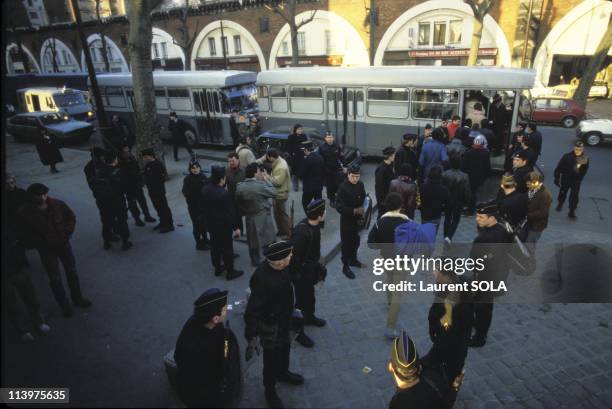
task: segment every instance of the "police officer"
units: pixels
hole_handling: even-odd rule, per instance
[[[360,180],[360,167],[354,164],[350,169],[346,180],[342,182],[337,192],[336,209],[341,215],[340,223],[341,245],[341,255],[343,266],[343,273],[350,279],[354,279],[355,276],[350,267],[362,268],[363,264],[357,260],[357,252],[360,243],[359,228],[358,222],[364,215],[365,210],[363,205],[366,195],[364,184]]]
[[[484,269],[476,274],[476,279],[480,281],[490,281],[497,283],[507,278],[509,272],[507,255],[508,249],[507,244],[512,243],[513,239],[506,229],[498,221],[499,213],[498,204],[494,201],[478,204],[476,212],[476,221],[478,228],[478,236],[474,239],[470,255],[471,260],[483,259],[485,264]],[[492,319],[494,296],[492,292],[479,291],[475,296],[473,325],[475,332],[470,341],[470,347],[481,347],[485,345],[487,335]]]
[[[184,178],[183,183],[182,192],[186,200],[189,214],[192,224],[192,230],[196,245],[196,250],[207,250],[210,248],[203,218],[201,211],[201,207],[199,203],[201,191],[208,181],[206,176],[202,171],[198,160],[192,159],[189,164],[188,169],[188,175]]]
[[[341,177],[343,170],[342,162],[343,158],[342,151],[340,147],[337,143],[333,134],[329,131],[327,131],[324,140],[326,142],[319,147],[319,152],[324,161],[324,174],[327,197],[329,199],[331,207],[335,207],[336,194]]]
[[[265,389],[265,396],[270,407],[277,408],[285,407],[276,392],[275,386],[277,381],[288,383],[292,385],[301,385],[305,379],[300,375],[289,371],[290,351],[291,342],[290,335],[291,320],[294,309],[294,290],[292,282],[290,263],[292,255],[293,245],[291,241],[278,241],[265,248],[263,253],[266,260],[254,272],[250,280],[251,294],[249,298],[244,316],[245,322],[245,337],[249,343],[249,348],[253,349],[258,352],[263,348],[263,381]]]
[[[449,387],[449,383],[443,373],[443,369],[427,356],[420,359],[415,345],[405,331],[401,331],[399,337],[394,340],[391,351],[391,360],[388,364],[388,368],[392,375],[397,389],[389,405],[389,409],[451,409],[457,393]]]
[[[253,266],[256,267],[260,264],[260,249],[274,241],[274,226],[272,222],[270,199],[274,199],[278,191],[269,180],[269,176],[265,171],[263,166],[256,163],[252,163],[246,166],[245,173],[246,179],[242,182],[238,183],[235,195],[235,201],[239,212],[245,216],[246,224],[246,232],[250,258]]]
[[[394,165],[393,165],[395,157],[395,148],[389,146],[383,149],[383,162],[379,164],[375,171],[375,191],[378,208],[378,219],[385,213],[384,204],[385,199],[388,193],[391,182],[395,177]]]
[[[294,276],[296,303],[296,307],[302,311],[305,325],[311,325],[319,327],[325,326],[326,321],[315,316],[315,284],[325,279],[327,269],[320,263],[321,253],[321,224],[325,218],[325,201],[321,199],[314,199],[306,208],[306,217],[295,226],[292,237],[294,244],[294,253],[292,261],[292,268]],[[302,331],[297,336],[296,341],[307,348],[314,346],[314,341]]]
[[[573,151],[566,154],[561,158],[554,172],[554,184],[560,188],[558,198],[558,204],[556,210],[561,211],[569,191],[569,210],[568,217],[573,219],[576,218],[575,211],[579,201],[579,194],[581,183],[589,168],[589,160],[588,156],[584,154],[584,143],[576,140]]]
[[[200,203],[202,207],[200,213],[204,215],[207,228],[210,235],[210,240],[211,260],[215,270],[215,276],[220,276],[225,269],[227,272],[226,279],[231,280],[241,276],[245,273],[239,270],[235,270],[233,261],[234,257],[232,236],[239,237],[241,232],[237,222],[236,214],[233,201],[229,193],[225,188],[226,172],[225,168],[218,166],[213,166],[211,170],[211,176],[210,181],[202,190]]]
[[[303,184],[302,204],[305,212],[308,205],[312,200],[321,199],[324,179],[324,161],[320,154],[315,151],[314,143],[310,140],[301,143],[304,154],[304,159],[301,168],[301,177]]]
[[[179,160],[178,155],[178,147],[184,147],[188,151],[190,155],[193,155],[193,152],[186,138],[185,134],[188,129],[187,123],[183,120],[178,118],[176,112],[170,112],[169,117],[168,129],[171,133],[172,136],[173,150],[175,162]]]
[[[147,148],[141,152],[145,165],[143,172],[145,184],[149,193],[149,196],[158,215],[159,223],[153,230],[159,230],[160,233],[166,233],[174,230],[173,220],[171,212],[166,199],[165,182],[167,175],[166,170],[162,162],[156,159],[153,148]]]
[[[124,193],[128,204],[128,208],[134,219],[137,226],[144,226],[145,224],[140,217],[141,211],[144,215],[144,222],[155,222],[156,220],[151,217],[143,189],[143,180],[141,170],[137,160],[132,154],[129,146],[124,145],[120,151],[119,156],[119,173]]]
[[[413,180],[417,180],[419,165],[416,149],[418,137],[416,134],[407,133],[403,135],[402,140],[403,138],[402,145],[397,149],[394,161],[395,176],[400,175],[400,169],[405,162],[411,166],[411,172],[408,176]]]
[[[527,188],[527,181],[528,175],[533,169],[528,163],[529,158],[529,154],[525,150],[521,150],[513,156],[513,168],[512,175],[516,184],[516,190],[521,193],[526,194],[528,189]]]
[[[526,194],[521,193],[516,190],[516,183],[512,175],[507,175],[502,177],[500,192],[498,196],[498,202],[500,214],[503,220],[507,221],[515,230],[517,233],[519,227],[526,219],[528,211],[528,199]]]
[[[118,163],[117,156],[113,153],[107,153],[104,157],[104,164],[96,169],[96,175],[92,181],[93,190],[100,213],[102,224],[102,233],[104,244],[104,249],[107,250],[111,248],[114,232],[118,233],[122,241],[122,250],[127,250],[133,246],[129,239],[130,232],[127,223],[127,208],[119,174]]]
[[[302,124],[294,124],[293,131],[288,137],[286,148],[289,155],[289,164],[291,172],[293,188],[295,192],[299,190],[299,176],[302,175],[301,168],[304,157],[301,144],[308,139],[307,135],[304,132]]]
[[[235,336],[229,328],[225,328],[223,322],[226,316],[227,308],[227,291],[222,291],[216,288],[206,290],[193,304],[193,314],[186,322],[177,340],[174,356],[177,367],[177,388],[179,396],[186,407],[209,408],[226,407],[234,394],[238,392],[239,382],[239,351]]]

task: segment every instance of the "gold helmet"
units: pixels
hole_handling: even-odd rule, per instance
[[[405,389],[412,387],[419,381],[421,367],[417,350],[415,344],[405,331],[401,331],[399,337],[394,340],[391,352],[391,360],[388,367],[389,371],[393,374],[395,382],[398,388]]]

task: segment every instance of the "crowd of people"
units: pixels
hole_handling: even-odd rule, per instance
[[[191,156],[182,188],[191,221],[196,250],[210,251],[213,274],[233,281],[245,273],[234,268],[234,240],[246,232],[250,260],[255,270],[248,283],[251,291],[245,314],[245,336],[251,352],[263,351],[263,380],[266,398],[271,407],[284,407],[275,387],[277,381],[297,385],[304,383],[304,377],[289,370],[291,340],[309,349],[314,345],[303,326],[325,327],[327,321],[315,315],[315,285],[326,279],[327,269],[321,262],[321,231],[329,207],[339,212],[342,271],[348,279],[356,278],[352,269],[365,267],[357,257],[369,195],[361,179],[360,165],[344,166],[341,148],[329,131],[318,150],[299,125],[295,125],[285,153],[271,147],[259,158],[249,137],[242,137],[236,149],[227,155],[227,166],[212,166],[208,177],[195,157]],[[487,269],[498,282],[508,275],[506,255],[490,245],[510,244],[517,239],[535,244],[547,226],[552,197],[536,164],[543,143],[534,123],[523,124],[510,142],[507,174],[502,178],[497,198],[479,203],[480,190],[491,173],[490,152],[501,145],[498,130],[456,117],[436,128],[426,125],[423,136],[405,133],[401,147],[382,149],[383,160],[375,171],[375,194],[379,216],[368,236],[368,245],[386,255],[387,245],[396,242],[399,227],[408,223],[433,241],[442,225],[445,248],[450,248],[462,215],[475,215],[478,231],[470,257],[476,258],[492,252]],[[429,313],[429,330],[433,346],[427,355],[420,359],[412,340],[396,328],[401,296],[390,293],[386,336],[394,341],[389,368],[399,390],[389,406],[393,408],[451,408],[463,376],[463,366],[469,346],[478,347],[485,345],[493,310],[493,297],[488,293],[479,294],[475,300],[466,300],[453,293],[438,293]],[[77,219],[67,204],[48,195],[49,187],[35,182],[25,192],[17,187],[13,176],[8,178],[6,187],[12,219],[23,222],[16,229],[4,229],[7,242],[13,247],[15,256],[8,275],[12,300],[20,296],[27,306],[31,324],[41,334],[51,330],[44,321],[30,281],[26,273],[25,249],[35,248],[48,275],[53,293],[66,318],[74,315],[73,306],[87,308],[92,304],[82,293],[70,241]],[[145,186],[159,222],[154,229],[163,234],[174,230],[173,216],[166,197],[167,170],[151,148],[140,151],[145,166],[141,168],[126,137],[117,139],[112,149],[94,148],[84,173],[100,213],[103,249],[109,250],[119,241],[124,252],[131,248],[128,210],[137,226],[157,222],[150,212],[144,192]],[[178,395],[191,407],[214,407],[227,398],[229,385],[225,384],[228,331],[222,328],[227,306],[227,292],[212,288],[194,303],[194,313],[181,332],[175,354],[179,377]],[[576,142],[573,151],[563,156],[554,172],[555,184],[560,187],[557,210],[561,209],[569,192],[570,217],[575,217],[580,186],[590,164],[581,142]],[[305,218],[295,224],[287,210],[289,191],[301,188]],[[24,341],[33,341],[32,332],[15,307],[10,314]],[[453,273],[435,272],[435,280],[444,284],[459,279]],[[61,282],[60,262],[64,268],[70,291],[70,301]],[[395,284],[404,279],[399,272],[385,278]],[[298,318],[301,323],[294,337],[290,335]],[[414,221],[417,210],[420,214],[421,224]]]

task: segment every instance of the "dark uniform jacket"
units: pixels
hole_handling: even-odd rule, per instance
[[[448,189],[439,182],[428,182],[422,185],[420,192],[421,194],[421,216],[423,221],[439,219],[448,208],[450,204],[450,194]]]
[[[375,173],[375,187],[376,199],[380,208],[384,201],[389,191],[391,181],[395,178],[395,174],[393,164],[386,164],[384,161],[377,166]]]
[[[528,211],[528,202],[527,195],[519,192],[516,190],[505,196],[503,190],[498,197],[499,208],[500,214],[504,220],[508,221],[514,228],[526,219]]]
[[[398,176],[402,164],[406,163],[410,164],[412,170],[412,174],[408,175],[414,180],[416,180],[419,167],[418,157],[416,151],[403,145],[397,149],[395,158],[394,163],[395,172]]]
[[[359,217],[354,214],[353,210],[359,207],[362,207],[366,194],[364,184],[360,181],[354,185],[346,179],[339,187],[336,198],[336,210],[341,214],[341,223],[351,223],[356,224]]]
[[[289,333],[292,315],[294,308],[294,292],[290,267],[278,272],[268,265],[265,261],[255,271],[250,280],[251,294],[249,298],[244,316],[245,322],[245,339],[250,340],[256,336],[260,337],[263,348],[276,348],[281,344],[289,342]]]
[[[200,199],[201,213],[205,219],[207,227],[211,230],[223,231],[224,230],[234,230],[238,228],[234,204],[229,192],[223,187],[209,183],[202,190]]]
[[[156,159],[156,160],[146,163],[143,171],[144,181],[150,194],[162,193],[165,194],[165,180],[167,176],[166,170],[164,166],[160,161]]]
[[[32,201],[23,206],[20,211],[20,219],[23,226],[22,235],[22,242],[26,244],[29,248],[61,248],[70,238],[75,230],[76,222],[76,217],[72,210],[63,201],[47,197],[47,208],[43,210],[38,208]]]
[[[561,183],[568,184],[575,182],[581,182],[588,170],[589,166],[589,158],[584,154],[580,156],[582,162],[586,162],[579,167],[577,166],[578,162],[578,158],[573,151],[562,156],[554,172],[554,176],[555,180],[561,180]]]
[[[325,165],[324,160],[318,152],[312,152],[304,158],[301,168],[301,176],[303,183],[303,192],[318,192],[323,189],[324,175],[324,167]]]
[[[527,165],[513,169],[513,177],[516,184],[516,190],[521,193],[526,194],[528,189],[527,184],[528,175],[533,169],[528,165]]]
[[[482,185],[489,175],[491,167],[489,152],[483,148],[474,148],[474,147],[467,150],[463,155],[462,159],[461,170],[468,174],[470,185],[473,189]]]
[[[501,224],[498,223],[491,227],[479,229],[478,235],[474,240],[470,254],[470,258],[476,259],[480,258],[484,258],[484,267],[483,271],[477,273],[479,280],[492,281],[496,282],[506,279],[509,273],[509,264],[506,256],[509,248],[508,244],[513,243],[513,238]]]
[[[292,132],[288,137],[286,148],[289,158],[288,162],[291,170],[291,174],[297,175],[301,175],[301,166],[304,159],[304,155],[301,146],[302,142],[307,141],[307,136],[304,132],[302,135],[293,134]]]
[[[319,146],[319,153],[324,161],[324,173],[327,175],[334,175],[338,174],[341,170],[342,151],[339,145],[335,141],[331,146],[326,143]]]
[[[200,207],[199,203],[201,195],[202,190],[208,181],[207,176],[201,172],[197,175],[190,173],[185,177],[183,182],[182,193],[186,199],[187,204],[188,208],[190,214],[194,214],[200,212]]]
[[[550,207],[552,202],[552,197],[550,192],[543,184],[540,189],[535,194],[528,202],[528,212],[527,216],[528,222],[529,231],[541,232],[547,227]]]
[[[315,226],[309,225],[307,217],[295,226],[292,235],[292,239],[294,243],[292,262],[292,274],[296,280],[303,279],[315,283],[319,280],[318,274],[320,267],[319,261],[321,257],[321,230],[319,225]]]
[[[398,389],[392,398],[389,405],[389,409],[448,409],[445,403],[445,399],[449,392],[448,383],[441,372],[440,368],[433,365],[429,365],[427,356],[421,359],[422,369],[420,376],[420,381],[415,385],[407,389]]]
[[[534,150],[536,154],[536,157],[540,155],[541,154],[542,146],[542,134],[538,131],[537,130],[529,134],[528,133],[524,133],[524,134],[531,142],[531,146]]]
[[[136,158],[132,154],[127,158],[120,158],[118,162],[119,163],[119,167],[121,182],[125,193],[131,193],[143,187],[143,178],[140,167]]]
[[[97,169],[96,175],[92,181],[93,192],[99,207],[104,208],[110,211],[121,211],[126,208],[125,199],[123,195],[123,190],[119,174],[119,170],[111,166],[105,165]]]

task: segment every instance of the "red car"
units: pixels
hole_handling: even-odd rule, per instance
[[[550,96],[534,98],[533,107],[532,120],[545,123],[559,123],[568,128],[574,127],[580,121],[586,118],[585,110],[573,100]]]

